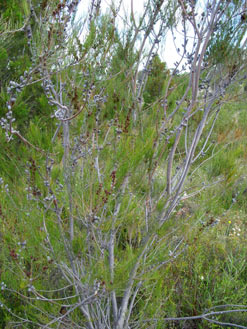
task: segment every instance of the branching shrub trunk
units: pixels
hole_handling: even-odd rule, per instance
[[[27,32],[26,41],[32,65],[13,81],[7,81],[3,89],[6,105],[5,114],[0,122],[7,141],[20,142],[29,158],[26,168],[27,188],[18,193],[25,193],[28,199],[20,205],[3,183],[2,192],[20,212],[22,217],[18,232],[27,229],[33,240],[21,241],[26,252],[23,259],[12,250],[11,256],[19,272],[19,287],[3,286],[2,290],[17,294],[20,306],[15,312],[3,303],[3,307],[20,326],[31,328],[116,328],[164,328],[169,321],[182,321],[188,318],[170,318],[160,304],[151,315],[153,290],[151,282],[155,281],[160,272],[177,259],[190,245],[189,238],[194,229],[193,223],[186,225],[193,214],[184,205],[187,200],[195,197],[209,187],[202,178],[198,186],[196,175],[201,166],[212,158],[214,145],[211,139],[222,105],[229,101],[231,87],[246,79],[246,26],[242,18],[247,11],[242,2],[218,1],[147,1],[143,11],[138,18],[130,1],[130,14],[121,22],[123,2],[112,4],[104,15],[101,11],[101,1],[91,1],[87,15],[78,22],[74,18],[79,1],[23,1],[26,10],[23,27],[11,30],[3,23],[1,34],[4,42],[20,28]],[[22,95],[30,95],[31,86],[36,89],[50,114],[44,117],[48,124],[29,131],[29,135],[19,129],[15,117],[18,102],[28,102]],[[169,47],[159,50],[168,33],[175,33],[176,28],[184,33],[182,44],[177,46],[180,58],[169,71],[159,58]],[[229,307],[230,311],[214,309],[190,318],[195,321],[201,319],[217,323],[214,317],[225,312],[245,311]],[[38,247],[40,261],[30,257],[32,241]],[[230,28],[234,30],[232,42],[228,41]],[[163,68],[165,72],[155,73],[155,67]],[[224,49],[226,40],[228,53]],[[28,306],[28,312],[22,311]]]

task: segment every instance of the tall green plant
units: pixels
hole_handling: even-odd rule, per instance
[[[202,192],[218,182],[203,182],[196,175],[207,174],[200,169],[215,153],[210,141],[221,107],[230,97],[229,88],[241,75],[246,68],[243,64],[237,65],[233,77],[229,70],[218,70],[206,63],[206,53],[220,19],[230,19],[222,14],[230,7],[229,2],[215,0],[214,7],[209,0],[205,16],[199,15],[200,8],[194,2],[148,1],[141,18],[137,19],[132,8],[126,26],[126,38],[118,30],[119,7],[112,4],[107,15],[100,15],[100,1],[92,1],[87,19],[83,22],[84,32],[80,40],[73,28],[74,13],[79,2],[67,0],[63,2],[39,2],[40,6],[28,4],[31,37],[27,40],[32,66],[13,83],[9,83],[9,95],[5,95],[5,115],[1,120],[1,125],[8,142],[17,137],[23,148],[25,163],[18,159],[26,171],[18,185],[11,183],[4,176],[1,180],[1,217],[4,247],[2,251],[5,272],[1,274],[2,304],[4,314],[24,326],[47,328],[58,326],[93,329],[104,328],[122,329],[127,328],[164,327],[167,323],[187,320],[217,322],[212,316],[219,316],[218,308],[222,304],[221,300],[207,302],[209,309],[193,295],[181,307],[174,295],[169,305],[170,315],[162,306],[169,298],[177,282],[172,281],[169,270],[175,270],[177,265],[183,276],[183,291],[187,294],[188,278],[193,277],[193,289],[197,293],[198,274],[205,266],[205,255],[196,239],[218,222],[213,219],[203,220],[211,210],[201,196]],[[184,30],[184,42],[182,59],[169,74],[158,56],[153,56],[166,32],[173,27],[171,23],[171,7],[173,17],[180,17]],[[24,135],[18,128],[18,118],[13,111],[19,97],[33,96],[37,93],[44,110],[47,104],[44,121],[40,112],[37,120],[33,120]],[[183,257],[187,251],[188,259],[194,247],[199,249],[200,257],[196,257],[187,265]],[[186,38],[189,31],[194,35],[194,45],[188,51]],[[187,59],[188,71],[182,75],[180,71],[183,58]],[[34,103],[24,97],[25,103],[29,111]],[[203,210],[198,206],[190,200],[202,200]],[[141,63],[145,67],[139,80]],[[16,303],[12,302],[13,295],[17,296]],[[160,295],[163,288],[166,295]],[[57,124],[48,124],[52,120]]]

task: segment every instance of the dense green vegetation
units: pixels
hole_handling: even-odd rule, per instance
[[[117,7],[102,15],[96,4],[90,8],[85,36],[79,38],[80,26],[74,21],[77,1],[21,1],[11,0],[0,3],[0,114],[1,118],[0,145],[0,328],[80,328],[155,328],[222,328],[224,322],[247,328],[247,312],[216,314],[208,320],[198,315],[219,310],[232,310],[247,305],[247,243],[247,189],[246,172],[247,148],[246,49],[243,44],[246,28],[244,16],[246,9],[240,1],[232,1],[216,31],[212,35],[203,59],[204,70],[198,63],[186,70],[176,72],[169,69],[156,53],[143,50],[143,58],[139,46],[143,26],[147,34],[155,29],[149,23],[169,15],[166,29],[176,27],[177,20],[187,17],[180,1],[168,1],[164,9],[162,1],[151,1],[138,39],[135,35],[137,20],[124,33],[117,29]],[[131,286],[124,325],[119,322],[130,282]],[[199,72],[198,94],[190,83],[194,68]],[[204,128],[194,149],[194,139],[199,127]],[[235,27],[235,42],[229,42],[229,31]],[[180,321],[164,318],[193,317]],[[224,91],[219,94],[216,86],[222,87],[224,81]],[[205,126],[202,121],[209,108]],[[227,2],[216,0],[224,7]],[[233,11],[234,23],[229,24]],[[186,179],[180,184],[183,174]],[[173,167],[169,171],[170,159]]]

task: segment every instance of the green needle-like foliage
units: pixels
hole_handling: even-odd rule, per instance
[[[138,328],[220,328],[226,323],[243,328],[247,325],[246,264],[246,156],[246,27],[245,22],[246,6],[240,1],[216,1],[214,7],[209,0],[202,9],[197,1],[147,1],[143,14],[138,15],[132,5],[129,13],[124,13],[117,3],[112,3],[105,12],[98,1],[91,1],[85,15],[78,22],[76,14],[85,3],[76,1],[12,0],[0,2],[0,271],[0,327],[113,329]],[[182,26],[183,41],[178,51],[181,61],[169,69],[163,59],[160,45],[169,31],[174,34]],[[190,45],[188,37],[195,43]]]

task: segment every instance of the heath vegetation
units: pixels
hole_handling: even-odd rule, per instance
[[[146,0],[142,11],[135,12],[133,0],[128,1],[128,11],[123,12],[123,0],[110,2],[106,7],[100,0],[92,0],[86,4],[77,0],[2,0],[0,4],[0,224],[0,327],[5,328],[84,328],[88,329],[201,328],[247,328],[247,269],[246,265],[247,197],[246,169],[247,149],[247,79],[246,54],[247,2],[238,0]],[[170,46],[164,40],[171,34],[179,57],[171,68],[162,59]],[[84,6],[84,14],[79,17],[79,8]]]

